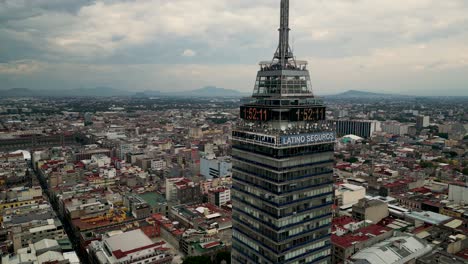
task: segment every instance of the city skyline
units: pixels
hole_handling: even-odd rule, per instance
[[[257,58],[266,58],[276,39],[276,32],[263,31],[276,26],[276,1],[205,1],[195,4],[190,1],[106,1],[102,2],[84,1],[65,2],[52,0],[30,2],[5,1],[0,4],[0,31],[3,35],[0,50],[0,90],[21,87],[33,89],[63,89],[88,88],[105,86],[132,91],[145,90],[189,90],[211,85],[248,93],[253,89]],[[291,34],[292,45],[297,56],[308,60],[316,94],[332,94],[352,89],[368,91],[414,95],[468,95],[466,71],[468,67],[468,31],[465,16],[468,6],[464,1],[413,1],[409,3],[401,1],[384,2],[368,1],[295,1],[301,9],[291,11],[291,21],[295,26]]]
[[[373,1],[369,0],[235,0],[0,0],[0,263],[5,264],[51,263],[70,264],[411,264],[468,264],[468,62],[468,0]]]

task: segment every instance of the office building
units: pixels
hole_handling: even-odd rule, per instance
[[[289,27],[289,0],[281,0],[281,9],[280,42],[273,59],[260,64],[252,99],[249,103],[241,106],[240,113],[241,120],[233,131],[232,143],[233,171],[233,230],[232,263],[329,263],[331,251],[330,235],[331,231],[331,208],[333,201],[332,174],[334,145],[336,137],[335,133],[325,120],[326,111],[322,101],[312,93],[307,62],[295,60],[288,43]]]
[[[335,118],[343,118],[348,116],[349,114],[348,110],[340,109],[335,109],[333,112],[334,119]]]
[[[421,129],[429,126],[430,124],[430,120],[429,116],[423,116],[421,115],[416,117],[416,128],[420,130]]]
[[[230,157],[216,157],[212,153],[200,159],[200,174],[207,179],[219,178],[229,176],[231,175],[232,162]]]
[[[371,120],[329,120],[336,127],[336,132],[339,137],[352,134],[364,138],[370,138],[373,134],[375,132],[381,131],[381,125],[379,121]]]
[[[219,206],[225,205],[226,204],[231,201],[231,192],[229,188],[225,187],[218,187],[220,188],[215,188],[208,191],[208,201],[213,204]]]
[[[383,132],[390,133],[388,134],[398,135],[400,136],[408,134],[408,130],[410,126],[409,124],[404,124],[394,121],[391,121],[387,122],[383,122],[381,126]]]
[[[460,203],[467,204],[468,202],[468,184],[464,185],[456,184],[450,184],[449,187],[449,200],[454,202],[456,203]]]

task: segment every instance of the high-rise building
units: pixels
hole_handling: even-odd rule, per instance
[[[343,136],[351,134],[356,135],[363,138],[370,138],[374,132],[381,131],[381,124],[379,121],[371,120],[331,120],[329,121],[335,125],[337,136]]]
[[[289,27],[289,0],[282,0],[279,45],[273,59],[266,62],[261,62],[251,100],[240,108],[240,121],[234,130],[232,139],[233,173],[233,230],[232,263],[330,263],[331,245],[330,240],[331,224],[333,153],[336,136],[334,130],[325,119],[325,107],[322,101],[313,94],[306,62],[295,60],[288,43]]]
[[[429,116],[425,116],[421,115],[416,117],[416,127],[417,129],[421,129],[429,126],[430,124],[430,120]]]

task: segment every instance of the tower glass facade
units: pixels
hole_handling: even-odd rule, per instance
[[[330,237],[331,227],[333,156],[335,133],[325,120],[326,109],[322,101],[313,94],[306,62],[295,60],[288,43],[289,27],[289,0],[281,0],[281,8],[280,43],[273,59],[267,62],[261,62],[257,77],[253,94],[250,102],[241,106],[240,111],[241,120],[232,135],[233,177],[233,240],[232,263],[329,263],[331,251]]]

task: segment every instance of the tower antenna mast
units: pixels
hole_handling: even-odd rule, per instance
[[[279,33],[279,44],[276,52],[275,53],[274,59],[277,59],[277,63],[284,69],[289,63],[289,59],[293,59],[293,55],[289,43],[289,30],[290,32],[289,23],[289,0],[281,0],[280,28],[278,29]]]

